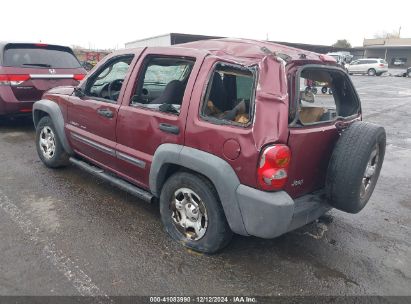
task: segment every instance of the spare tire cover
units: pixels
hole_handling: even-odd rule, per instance
[[[326,191],[328,203],[334,207],[340,210],[351,213],[357,213],[365,207],[376,185],[385,155],[386,137],[385,128],[374,124],[357,121],[353,123],[346,129],[342,133],[333,151],[328,167],[326,179]]]

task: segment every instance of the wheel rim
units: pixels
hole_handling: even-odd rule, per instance
[[[190,189],[186,188],[181,188],[176,190],[173,196],[170,206],[173,223],[177,230],[187,239],[196,241],[201,239],[207,231],[208,221],[207,211],[204,204],[199,195]]]
[[[371,71],[370,69],[368,73],[370,76],[374,76],[375,75],[375,71],[371,69]]]
[[[363,176],[361,185],[360,198],[362,199],[367,196],[375,180],[376,173],[378,164],[379,164],[379,150],[378,143],[374,148],[370,156],[368,163]]]
[[[50,159],[54,157],[55,153],[55,136],[53,130],[48,126],[46,126],[41,130],[39,138],[39,145],[42,153],[45,158]]]

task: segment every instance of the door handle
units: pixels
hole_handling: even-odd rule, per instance
[[[174,134],[179,134],[179,127],[177,126],[164,123],[160,123],[159,128],[161,130],[164,132]]]
[[[100,115],[107,118],[113,118],[113,116],[114,116],[112,111],[108,109],[102,108],[104,109],[99,109],[98,108],[97,113]]]

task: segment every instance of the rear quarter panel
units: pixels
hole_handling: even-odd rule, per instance
[[[196,82],[191,101],[187,120],[186,137],[185,141],[187,146],[213,154],[227,161],[235,171],[241,183],[253,187],[257,187],[256,178],[257,164],[262,147],[268,144],[277,142],[286,143],[288,135],[288,98],[284,68],[280,63],[268,56],[258,63],[258,74],[256,87],[254,116],[253,123],[247,127],[216,124],[205,120],[200,117],[200,108],[205,97],[207,86],[215,63],[220,62],[228,62],[217,57],[209,56],[204,62]],[[226,152],[233,150],[239,151],[239,156],[235,159]]]

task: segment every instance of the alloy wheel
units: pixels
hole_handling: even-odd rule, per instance
[[[206,208],[200,196],[190,189],[186,188],[179,188],[174,193],[170,206],[172,213],[173,224],[180,233],[187,239],[196,241],[201,239],[206,233],[208,225],[208,217]]]

